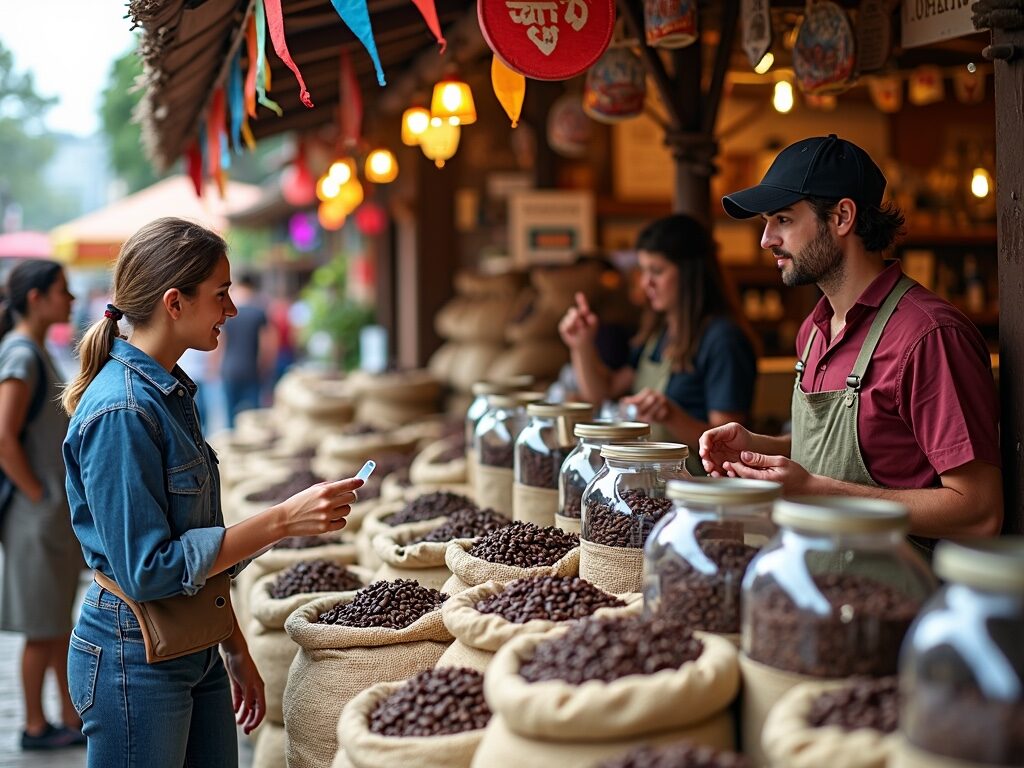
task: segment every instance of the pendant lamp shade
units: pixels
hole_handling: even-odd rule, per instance
[[[446,160],[450,159],[457,150],[461,133],[460,125],[451,123],[438,117],[431,118],[430,125],[421,138],[420,146],[426,157],[435,161],[435,165],[439,168],[443,167]]]
[[[452,77],[441,80],[434,85],[431,104],[431,116],[440,118],[453,125],[468,125],[477,121],[477,115],[471,89],[467,83]]]
[[[429,126],[431,115],[425,107],[417,106],[405,110],[402,117],[401,134],[401,141],[408,146],[418,146],[423,134]]]

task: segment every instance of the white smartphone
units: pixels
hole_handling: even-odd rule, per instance
[[[373,460],[367,460],[355,477],[364,481],[364,483],[368,480],[377,465]]]

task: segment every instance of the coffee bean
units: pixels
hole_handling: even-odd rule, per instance
[[[899,704],[898,679],[895,675],[878,679],[863,678],[851,680],[845,687],[823,693],[812,701],[807,721],[812,727],[837,726],[846,730],[868,728],[886,733],[893,733],[898,726]]]
[[[600,763],[596,768],[749,768],[750,764],[744,756],[732,752],[722,751],[703,745],[685,741],[674,745],[657,748],[645,746],[636,748],[622,756]]]
[[[532,449],[527,445],[520,445],[518,449],[519,469],[518,481],[527,486],[552,489],[557,489],[560,469],[563,462],[573,448],[553,448],[546,454]]]
[[[514,445],[510,444],[493,445],[485,443],[480,446],[480,464],[495,467],[513,469],[514,463]]]
[[[582,500],[583,494],[588,482],[577,470],[571,470],[565,474],[563,479],[564,487],[563,495],[564,499],[562,511],[562,516],[575,519],[581,519]]]
[[[477,505],[470,499],[462,495],[446,491],[440,491],[422,495],[407,503],[404,508],[381,519],[382,524],[393,526],[413,522],[418,522],[435,518],[447,516],[458,510],[478,510]]]
[[[313,560],[300,562],[283,571],[276,579],[269,595],[275,599],[280,599],[303,593],[322,592],[335,592],[357,590],[364,586],[361,579],[342,565],[326,560]]]
[[[560,622],[584,618],[605,607],[620,607],[626,605],[621,600],[604,592],[590,583],[577,577],[544,576],[536,578],[520,579],[509,582],[501,592],[476,603],[474,609],[481,613],[498,615],[513,623],[522,624],[534,619]]]
[[[376,705],[369,717],[369,730],[376,734],[395,737],[424,737],[455,734],[485,728],[491,717],[491,712],[485,701],[483,690],[483,674],[470,668],[445,667],[425,671],[409,679],[406,683]]]
[[[446,522],[426,534],[419,542],[445,542],[460,538],[476,538],[506,526],[511,522],[508,518],[492,509],[461,509],[450,514]]]
[[[878,677],[896,673],[899,650],[905,635],[921,604],[885,584],[857,574],[819,574],[813,576],[814,585],[832,608],[828,615],[821,615],[797,606],[792,597],[776,583],[760,585],[744,596],[751,627],[743,633],[750,638],[750,647],[746,649],[751,658],[774,668],[812,676],[829,678],[859,675]]]
[[[254,502],[264,502],[272,505],[277,504],[306,489],[313,485],[323,482],[324,478],[311,471],[307,470],[297,472],[287,479],[263,490],[247,495],[245,501]]]
[[[319,616],[318,623],[363,628],[378,627],[392,629],[401,629],[407,627],[426,614],[439,608],[449,596],[436,590],[420,586],[416,581],[399,579],[394,581],[378,581],[356,592],[352,601],[348,603],[339,603]]]
[[[577,686],[588,680],[612,681],[633,674],[649,675],[664,669],[675,669],[701,656],[703,645],[682,622],[662,617],[629,616],[623,617],[588,618],[571,625],[568,631],[559,637],[543,641],[536,646],[533,657],[521,666],[519,674],[530,683],[548,680],[563,680]]]
[[[341,534],[337,533],[330,533],[317,535],[288,537],[278,541],[273,547],[275,549],[303,549],[340,544],[343,540]]]
[[[568,534],[555,527],[542,527],[519,520],[479,538],[468,553],[473,556],[495,563],[524,568],[552,565],[579,545],[579,537],[575,534]]]
[[[655,523],[672,509],[671,499],[650,496],[642,489],[629,489],[621,493],[621,498],[631,514],[616,508],[611,501],[601,498],[588,500],[582,538],[595,543],[613,547],[642,548]]]

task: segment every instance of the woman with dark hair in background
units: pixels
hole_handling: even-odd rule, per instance
[[[1,511],[0,540],[3,546],[2,600],[0,604],[0,629],[26,635],[21,669],[26,721],[21,738],[21,749],[49,749],[84,744],[80,720],[68,694],[67,658],[73,606],[83,559],[71,523],[64,485],[64,467],[61,448],[69,420],[58,404],[61,383],[44,345],[51,325],[68,322],[72,300],[61,265],[51,261],[35,260],[19,263],[8,276],[6,302],[0,304],[0,468],[10,483],[10,499]],[[54,726],[45,719],[42,697],[47,669],[54,669],[61,698],[63,726]]]
[[[699,437],[708,427],[747,419],[752,404],[756,374],[756,355],[742,318],[726,290],[710,232],[690,216],[678,214],[652,222],[638,236],[637,247],[642,286],[649,305],[635,339],[630,364],[613,370],[602,363],[594,347],[599,321],[581,294],[558,326],[563,340],[567,345],[583,398],[595,403],[625,396],[621,402],[635,406],[637,419],[652,423],[654,439],[674,439],[691,446],[695,457]]]

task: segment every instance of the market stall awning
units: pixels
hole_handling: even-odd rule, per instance
[[[0,258],[50,258],[52,254],[52,248],[50,237],[45,233],[29,231],[0,234]]]
[[[159,182],[134,194],[125,197],[103,208],[59,226],[50,232],[54,256],[65,262],[78,266],[103,266],[114,261],[123,242],[143,225],[161,216],[176,216],[195,221],[216,231],[223,232],[228,228],[227,216],[230,212],[251,207],[260,196],[259,186],[235,182],[227,182],[224,200],[220,198],[215,188],[208,186],[202,198],[197,197],[190,179],[184,176],[174,176]]]

